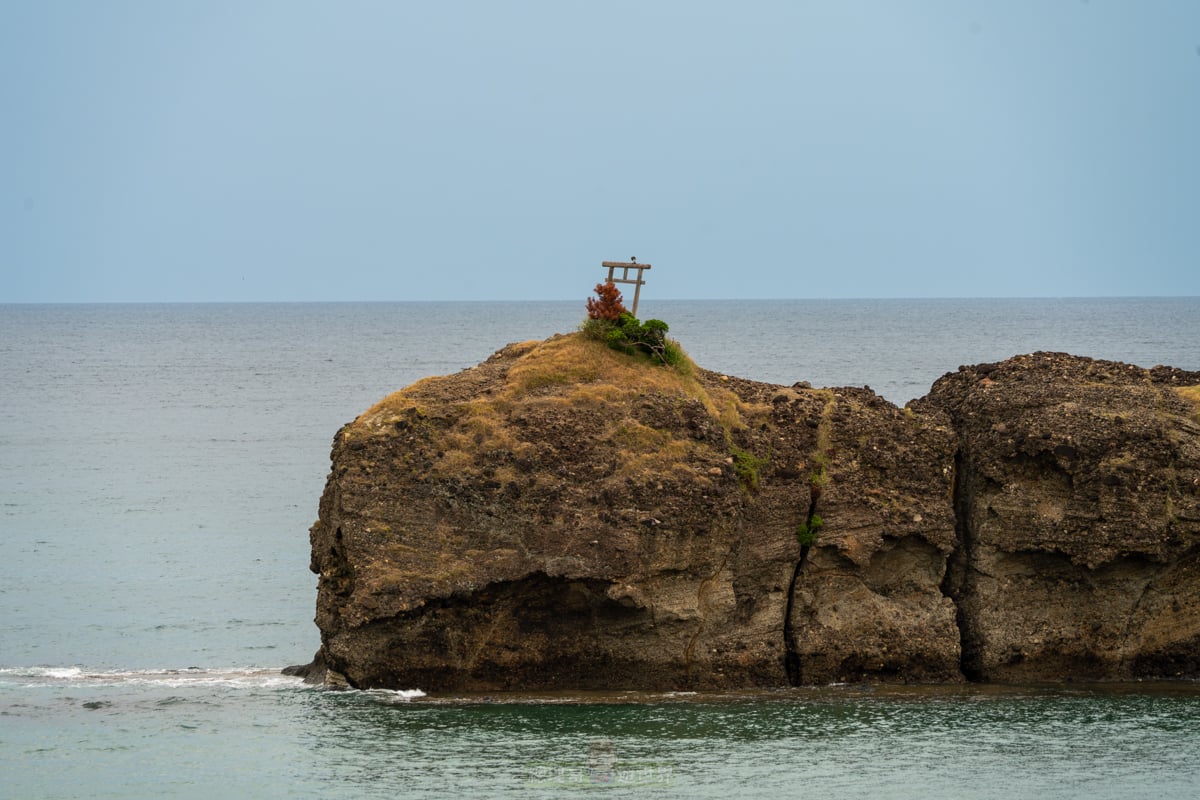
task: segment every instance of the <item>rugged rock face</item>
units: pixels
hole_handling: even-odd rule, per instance
[[[335,684],[448,691],[566,688],[704,689],[863,680],[938,681],[1200,674],[1200,566],[1195,545],[1200,534],[1200,431],[1190,387],[1200,375],[1041,354],[963,370],[939,380],[930,396],[903,411],[866,390],[784,387],[650,365],[574,335],[506,347],[484,363],[452,376],[426,379],[387,398],[338,432],[312,543],[312,569],[320,575],[316,615],[323,642],[310,674]]]
[[[1067,677],[1104,679],[1179,676],[1200,674],[1200,419],[1196,404],[1200,375],[1167,368],[1152,369],[1041,352],[1000,363],[964,368],[939,380],[925,402],[948,413],[959,435],[956,501],[960,544],[950,565],[947,591],[957,599],[963,638],[963,670],[969,678],[1004,681]]]

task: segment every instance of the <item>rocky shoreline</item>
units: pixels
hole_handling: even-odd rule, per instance
[[[322,645],[313,664],[293,670],[323,684],[449,692],[576,689],[709,690],[868,681],[900,683],[1195,678],[1200,668],[1200,373],[1125,365],[1054,353],[1037,353],[946,374],[925,397],[901,409],[863,388],[787,387],[650,364],[571,334],[506,347],[481,364],[451,376],[426,379],[385,399],[338,432],[318,520],[310,530]]]

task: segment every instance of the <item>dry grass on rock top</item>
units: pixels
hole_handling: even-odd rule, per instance
[[[452,375],[426,378],[383,399],[344,429],[341,435],[347,440],[397,436],[426,440],[429,446],[421,462],[430,476],[482,477],[506,484],[548,466],[574,474],[580,469],[601,477],[644,479],[651,475],[695,479],[729,456],[730,434],[743,427],[750,410],[731,389],[701,383],[698,368],[689,360],[676,369],[615,351],[601,343],[577,333],[506,346],[481,364]]]
[[[1179,396],[1188,401],[1193,405],[1194,409],[1193,419],[1200,423],[1200,385],[1195,386],[1179,387],[1175,388],[1175,391]]]

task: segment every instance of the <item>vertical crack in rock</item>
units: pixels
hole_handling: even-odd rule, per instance
[[[979,636],[970,614],[971,598],[973,591],[973,559],[974,535],[971,518],[971,494],[969,472],[963,450],[955,451],[953,484],[952,489],[955,520],[955,548],[949,557],[941,588],[942,594],[950,599],[955,605],[956,619],[960,637],[960,668],[963,675],[968,681],[980,681],[982,676]]]
[[[801,685],[803,681],[802,667],[799,655],[794,645],[792,617],[795,593],[812,545],[802,542],[800,556],[794,568],[788,589],[783,628],[785,656],[785,670],[790,685],[795,686]],[[805,521],[806,529],[811,530],[813,519],[816,515],[817,501],[820,495],[820,486],[811,486],[810,502]]]
[[[785,670],[790,686],[803,685],[803,666],[796,646],[792,617],[797,587],[821,522],[817,514],[817,506],[824,487],[829,479],[829,471],[832,455],[830,427],[837,398],[833,391],[827,391],[825,404],[821,412],[816,435],[816,448],[812,455],[814,469],[809,478],[809,504],[802,528],[797,533],[802,548],[789,584],[784,619],[784,630]]]

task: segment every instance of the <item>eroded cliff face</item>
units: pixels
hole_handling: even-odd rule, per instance
[[[1196,404],[1200,375],[1162,367],[1152,370],[1052,353],[1039,353],[993,364],[968,367],[940,379],[924,402],[948,413],[958,433],[958,475],[956,501],[959,546],[950,565],[946,591],[957,600],[963,639],[963,671],[972,679],[1014,681],[1051,678],[1102,679],[1187,676],[1200,674],[1200,419]]]
[[[862,680],[935,681],[1197,674],[1197,660],[1200,426],[1187,390],[1200,376],[1040,355],[947,375],[923,401],[901,410],[864,389],[785,387],[653,366],[574,335],[506,347],[483,364],[451,376],[427,379],[391,396],[339,431],[312,541],[312,569],[320,575],[316,616],[330,683],[437,691],[573,688],[708,689]]]
[[[312,534],[313,568],[321,574],[317,616],[328,666],[356,686],[420,687],[431,690],[757,685],[783,682],[782,617],[791,565],[799,553],[794,538],[744,529],[747,495],[732,472],[722,419],[741,420],[737,397],[727,390],[708,391],[698,380],[638,362],[578,337],[558,337],[547,342],[509,346],[479,366],[450,377],[429,379],[391,397],[338,433],[333,452],[333,469]]]

